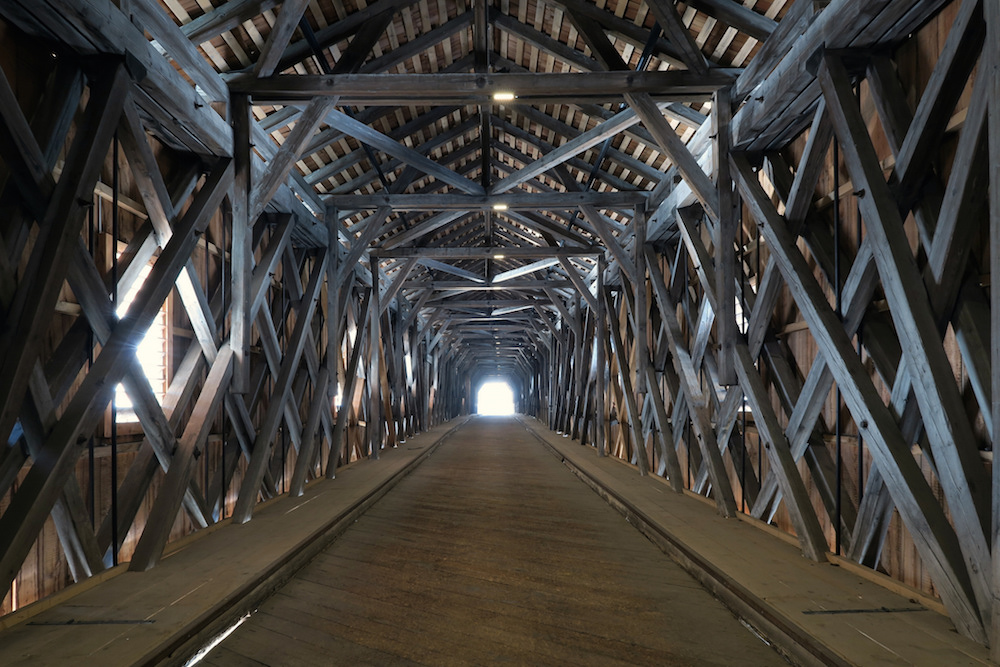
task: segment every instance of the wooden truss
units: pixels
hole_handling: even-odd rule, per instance
[[[773,2],[769,11],[730,0],[502,3],[378,0],[363,7],[299,0],[202,3],[203,15],[153,0],[13,0],[0,5],[3,26],[42,43],[36,95],[21,91],[15,69],[0,69],[0,345],[0,499],[0,572],[8,589],[52,529],[75,581],[125,559],[134,571],[154,567],[178,535],[226,521],[249,522],[260,500],[305,493],[308,482],[473,409],[475,389],[489,377],[504,376],[514,387],[518,409],[672,487],[710,497],[724,518],[744,513],[794,532],[804,556],[820,562],[834,554],[879,568],[890,535],[911,546],[960,633],[998,648],[994,608],[1000,574],[1000,478],[985,465],[1000,425],[1000,298],[990,286],[1000,282],[1000,9],[984,0]],[[135,352],[150,325],[166,309],[172,329],[165,392],[151,385]],[[913,72],[911,35],[930,22],[944,35],[926,77]],[[137,419],[120,478],[116,388],[121,383]],[[96,451],[111,458],[105,508],[94,496]],[[107,210],[112,230],[90,231]]]

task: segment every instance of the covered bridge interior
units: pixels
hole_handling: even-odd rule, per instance
[[[1000,418],[1000,260],[1000,2],[980,0],[0,0],[0,613],[0,662],[16,665],[41,617],[134,573],[155,573],[207,541],[268,520],[244,553],[280,539],[266,509],[322,497],[303,516],[342,493],[369,500],[332,511],[331,523],[367,506],[376,487],[350,491],[350,470],[388,485],[417,465],[430,468],[463,429],[509,453],[490,465],[509,465],[522,451],[494,434],[531,433],[794,663],[863,664],[854,638],[822,637],[808,625],[808,595],[797,612],[780,611],[742,575],[696,554],[701,527],[748,555],[764,534],[814,572],[834,569],[900,598],[879,606],[900,644],[940,640],[934,664],[991,664],[1000,654],[1000,484],[991,467]],[[196,645],[275,588],[258,582],[257,592],[186,625],[135,663],[187,659]],[[519,417],[494,422],[474,417],[481,385],[506,381]],[[642,508],[650,488],[674,509]],[[669,522],[688,513],[689,534]]]

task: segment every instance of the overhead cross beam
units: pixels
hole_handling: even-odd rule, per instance
[[[624,94],[646,93],[661,101],[706,102],[717,89],[732,83],[739,71],[731,68],[714,68],[705,76],[681,70],[641,72],[596,72],[584,74],[569,73],[403,74],[281,75],[260,79],[238,78],[230,82],[231,90],[251,95],[257,103],[299,103],[321,97],[339,97],[342,104],[396,106],[491,103],[496,93],[513,92],[521,104],[561,103],[567,98],[619,99]]]
[[[598,208],[629,209],[646,201],[647,195],[645,191],[634,190],[621,192],[559,192],[537,193],[509,192],[484,195],[434,194],[420,194],[332,195],[324,200],[344,211],[353,210],[376,209],[383,206],[399,211],[491,210],[496,211],[518,210],[535,211],[551,209],[560,210],[570,210],[586,205]]]
[[[499,247],[434,247],[377,249],[372,251],[372,255],[381,258],[406,258],[410,257],[448,259],[494,259],[500,256],[511,258],[572,257],[599,256],[605,251],[601,248],[589,247]]]

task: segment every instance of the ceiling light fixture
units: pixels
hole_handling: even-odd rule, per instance
[[[508,205],[505,203],[496,203],[492,205],[493,210],[499,211],[503,211],[508,210]]]
[[[513,92],[503,91],[494,92],[493,96],[493,100],[499,102],[510,101],[514,100],[516,96]]]
[[[500,260],[505,259],[505,255],[501,254],[497,254],[493,255],[493,257],[494,260]]]

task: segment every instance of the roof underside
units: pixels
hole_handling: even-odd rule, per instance
[[[310,212],[325,206],[338,212],[345,249],[362,239],[381,254],[382,289],[399,279],[403,309],[417,302],[439,321],[431,328],[450,327],[453,344],[503,349],[489,356],[512,361],[546,331],[544,319],[579,298],[574,284],[594,286],[597,254],[584,251],[605,245],[609,234],[627,246],[635,209],[665,196],[677,181],[672,161],[645,123],[625,119],[631,112],[622,92],[635,91],[656,105],[669,127],[696,157],[705,152],[712,92],[736,77],[786,10],[786,0],[701,0],[692,3],[573,0],[470,2],[463,0],[382,0],[372,3],[334,0],[262,1],[160,0],[161,6],[232,89],[249,93],[252,114],[274,146],[254,146],[263,163],[271,159],[305,117],[315,128],[304,141],[289,183]],[[315,224],[299,224],[295,240],[301,246],[324,243]],[[490,252],[427,255],[407,248],[489,248]],[[563,246],[562,259],[532,249]],[[586,210],[566,197],[585,192]],[[511,102],[492,99],[496,92],[514,93]],[[281,31],[292,31],[285,48],[279,48]],[[625,68],[648,75],[607,72]],[[540,205],[531,196],[552,195]],[[442,195],[436,199],[399,195]],[[290,22],[285,10],[302,18]]]

